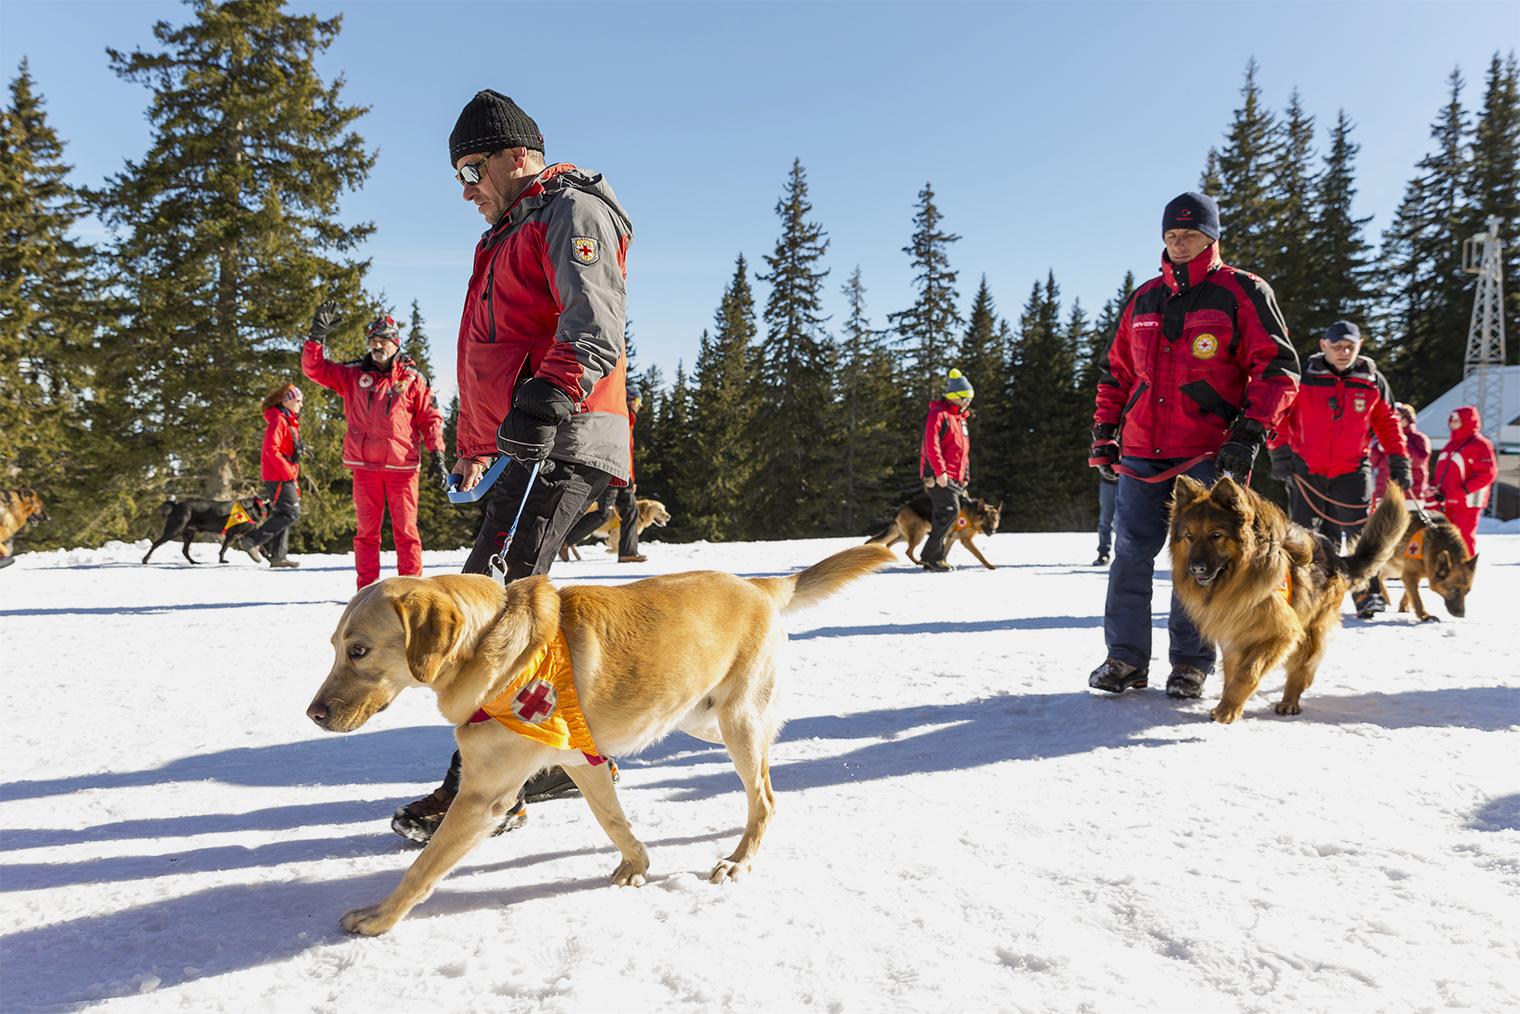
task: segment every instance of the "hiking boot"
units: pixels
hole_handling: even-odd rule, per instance
[[[640,554],[635,554],[631,555],[619,555],[617,563],[641,563],[647,561],[647,556]]]
[[[580,790],[562,767],[555,766],[546,769],[531,777],[525,785],[523,791],[524,798],[530,802],[540,802],[560,797],[580,795]]]
[[[1201,698],[1203,685],[1207,677],[1206,673],[1195,667],[1187,665],[1174,665],[1167,682],[1166,693],[1169,697],[1184,699]]]
[[[433,792],[398,809],[393,816],[391,824],[393,831],[402,837],[425,845],[435,834],[456,795],[439,785]],[[493,838],[524,825],[527,819],[525,801],[520,798],[492,833]]]
[[[297,568],[300,566],[299,562],[286,558],[282,558],[278,560],[272,560],[269,564],[271,568]]]
[[[921,566],[925,571],[934,572],[949,572],[954,569],[942,559],[940,560],[921,560]]]
[[[243,546],[244,550],[253,561],[261,564],[267,562],[258,545],[250,543]]]
[[[1105,566],[1109,564],[1109,555],[1101,552],[1093,562],[1091,566]]]
[[[1147,672],[1120,660],[1110,657],[1089,675],[1089,687],[1117,694],[1132,689],[1142,689],[1148,686]]]

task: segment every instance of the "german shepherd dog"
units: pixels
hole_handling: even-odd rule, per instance
[[[12,551],[13,536],[25,525],[51,521],[42,500],[35,490],[28,488],[0,490],[0,569],[14,562]]]
[[[1400,577],[1404,591],[1397,610],[1402,613],[1410,607],[1421,622],[1439,621],[1439,617],[1433,616],[1426,611],[1419,592],[1420,580],[1428,580],[1431,590],[1442,598],[1450,615],[1459,618],[1465,616],[1465,599],[1473,586],[1478,555],[1468,556],[1466,544],[1456,526],[1439,512],[1429,512],[1429,526],[1416,516],[1410,517],[1398,550],[1372,581],[1374,589],[1389,601],[1385,578]]]
[[[270,504],[264,497],[255,496],[232,501],[202,499],[166,500],[159,509],[164,518],[163,532],[153,542],[141,562],[146,564],[154,551],[161,545],[176,538],[183,537],[182,554],[192,564],[199,564],[190,554],[190,547],[196,533],[220,534],[222,540],[217,562],[226,563],[225,554],[234,540],[261,527],[270,515]],[[252,522],[226,526],[235,503],[241,503]],[[257,562],[263,562],[257,547],[247,547],[245,551]]]
[[[907,542],[906,555],[915,564],[922,562],[914,555],[915,548],[929,535],[932,526],[930,522],[931,506],[927,492],[913,497],[900,507],[890,523],[867,540],[867,544],[878,544],[890,547],[901,541]],[[996,569],[983,555],[971,539],[979,532],[989,537],[995,533],[1000,523],[1002,503],[994,505],[978,498],[970,499],[962,498],[960,512],[945,540],[946,558],[954,544],[964,545],[986,569]]]
[[[672,518],[663,504],[658,500],[639,498],[635,501],[638,509],[637,529],[640,537],[648,527],[665,527]],[[607,539],[607,552],[617,553],[617,534],[620,528],[620,520],[615,509],[608,520],[584,537],[588,540],[600,537]],[[577,547],[566,543],[561,546],[559,557],[562,561],[568,561],[571,555],[578,561],[583,559]],[[593,513],[597,508],[597,503],[591,502],[586,513]]]
[[[1379,571],[1398,548],[1406,525],[1403,492],[1392,482],[1349,556],[1339,556],[1327,538],[1288,521],[1278,507],[1226,476],[1209,488],[1186,476],[1180,476],[1174,485],[1170,537],[1173,587],[1203,636],[1221,648],[1224,673],[1222,699],[1210,714],[1223,725],[1237,720],[1265,673],[1286,657],[1287,686],[1274,711],[1281,715],[1299,715],[1301,694],[1313,683],[1330,631],[1339,625],[1341,603],[1348,588],[1359,586]]]

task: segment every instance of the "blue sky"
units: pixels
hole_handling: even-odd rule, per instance
[[[1466,105],[1477,107],[1490,54],[1520,47],[1520,13],[1505,3],[1214,3],[291,3],[291,10],[344,15],[343,33],[320,63],[326,76],[345,75],[347,101],[372,107],[358,127],[380,157],[365,189],[344,201],[344,218],[375,222],[370,282],[403,312],[416,297],[428,322],[441,389],[452,390],[453,347],[472,247],[483,225],[449,174],[446,140],[458,111],[477,89],[490,86],[513,96],[543,128],[550,157],[604,171],[636,223],[629,263],[630,310],[641,365],[689,366],[740,251],[759,270],[777,235],[774,207],[794,155],[807,166],[816,216],[830,234],[827,310],[844,319],[840,284],[860,264],[874,323],[912,301],[906,245],[917,192],[931,180],[948,228],[964,237],[951,251],[964,306],[985,272],[1002,315],[1015,317],[1033,282],[1052,269],[1065,294],[1096,310],[1130,268],[1143,278],[1156,267],[1160,208],[1177,192],[1195,187],[1208,147],[1219,142],[1237,103],[1243,67],[1254,54],[1267,101],[1280,109],[1295,85],[1324,132],[1341,107],[1357,122],[1359,207],[1378,236],[1428,143],[1428,131],[1454,65],[1467,77]],[[113,76],[103,50],[150,46],[153,20],[184,21],[189,10],[178,3],[0,0],[0,66],[8,81],[25,54],[80,182],[96,184],[148,145],[147,90]]]

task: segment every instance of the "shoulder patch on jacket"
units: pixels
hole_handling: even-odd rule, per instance
[[[583,236],[575,236],[571,238],[573,258],[579,263],[586,265],[595,264],[599,257],[600,247],[598,242],[595,238]]]

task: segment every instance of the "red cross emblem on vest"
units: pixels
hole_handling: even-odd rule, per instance
[[[557,701],[557,694],[552,684],[540,678],[535,678],[527,683],[514,698],[511,711],[518,720],[529,724],[541,724],[553,715]]]

